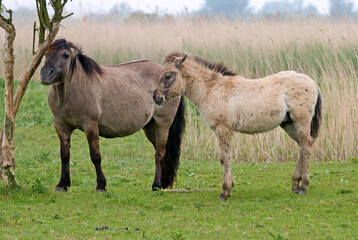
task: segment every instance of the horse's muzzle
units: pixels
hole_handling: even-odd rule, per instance
[[[40,76],[41,84],[45,85],[49,85],[53,83],[55,78],[55,72],[53,68],[42,68],[40,74]]]

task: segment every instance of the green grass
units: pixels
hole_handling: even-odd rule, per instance
[[[25,93],[19,109],[18,113],[16,117],[15,123],[17,127],[30,127],[35,125],[46,126],[52,126],[52,114],[47,102],[48,86],[44,86],[37,82],[30,81],[27,89]],[[5,83],[4,79],[0,78],[0,113],[1,121],[3,121],[4,115],[4,93]],[[14,89],[16,89],[18,83],[16,80],[15,84]]]
[[[154,150],[141,131],[127,138],[105,139],[100,140],[103,163],[103,170],[107,179],[108,193],[95,193],[95,171],[89,157],[89,152],[84,134],[78,130],[73,134],[71,153],[71,176],[72,184],[68,193],[56,193],[52,190],[60,178],[60,167],[59,144],[56,133],[51,124],[52,119],[46,99],[48,89],[35,82],[31,82],[18,114],[15,143],[16,173],[20,188],[11,189],[0,182],[0,239],[219,239],[357,239],[358,233],[358,192],[356,184],[358,180],[358,165],[356,157],[344,162],[311,162],[311,183],[306,196],[294,195],[291,191],[291,175],[295,166],[295,162],[281,163],[233,163],[233,170],[235,181],[234,191],[228,201],[218,202],[222,173],[216,153],[193,154],[192,146],[183,152],[175,189],[186,190],[200,190],[187,193],[179,192],[150,191],[154,175]],[[0,102],[0,117],[3,117],[3,102]],[[3,90],[3,81],[0,81],[0,95]]]
[[[291,193],[291,175],[296,163],[234,163],[233,170],[236,184],[232,195],[227,202],[217,202],[222,176],[219,161],[211,161],[203,159],[188,160],[187,156],[183,156],[175,189],[200,190],[196,192],[184,193],[159,191],[152,193],[151,188],[154,172],[153,149],[141,132],[127,138],[107,140],[101,138],[101,147],[103,158],[103,169],[108,181],[108,192],[100,194],[95,192],[95,170],[90,160],[84,133],[76,132],[73,137],[72,144],[71,175],[72,185],[68,193],[54,193],[53,188],[59,179],[60,173],[59,146],[55,131],[50,127],[18,128],[16,140],[17,179],[22,187],[12,190],[0,183],[0,235],[4,239],[91,239],[96,238],[119,239],[259,239],[354,239],[358,234],[358,218],[357,161],[316,163],[311,164],[311,183],[307,194],[303,196]],[[96,230],[104,227],[109,228],[104,230]]]

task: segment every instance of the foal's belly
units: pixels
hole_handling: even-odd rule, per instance
[[[278,126],[283,121],[269,121],[271,122],[261,123],[256,123],[258,122],[250,123],[251,122],[246,123],[243,125],[239,126],[235,126],[235,128],[234,130],[238,132],[248,134],[252,134],[266,132],[272,130]]]
[[[259,133],[269,131],[275,128],[283,122],[286,116],[287,112],[285,109],[274,108],[272,109],[261,109],[261,111],[257,111],[253,112],[248,111],[246,114],[239,115],[236,123],[234,127],[234,131],[249,134]]]

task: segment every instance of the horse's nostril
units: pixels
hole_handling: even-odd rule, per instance
[[[55,71],[53,68],[51,68],[47,71],[47,75],[50,77],[54,75]]]
[[[46,68],[41,70],[41,75],[48,77],[50,77],[54,75],[55,74],[55,70],[52,68]]]

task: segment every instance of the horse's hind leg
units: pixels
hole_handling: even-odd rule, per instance
[[[231,162],[232,150],[232,146],[231,148],[232,142],[233,130],[229,129],[225,127],[218,126],[216,129],[216,134],[218,138],[220,150],[220,160],[223,170],[223,178],[222,191],[220,195],[219,196],[218,200],[226,200],[230,195],[230,193],[233,187],[234,183],[232,175],[232,167]]]
[[[162,186],[161,181],[162,167],[162,163],[164,159],[165,153],[165,147],[166,141],[163,141],[163,138],[158,139],[158,145],[157,143],[156,136],[156,132],[158,131],[156,128],[156,124],[154,119],[153,119],[143,128],[146,136],[148,139],[153,145],[156,151],[155,154],[155,161],[156,167],[154,180],[152,186],[152,190],[154,191],[160,189]],[[164,131],[159,131],[158,133],[159,135]],[[163,134],[165,135],[165,130]]]
[[[67,191],[69,186],[70,186],[70,171],[69,167],[70,157],[70,140],[72,132],[72,130],[68,130],[68,129],[63,127],[60,125],[55,124],[55,128],[58,134],[60,140],[61,164],[61,175],[59,183],[55,186],[55,191]]]
[[[107,190],[105,188],[106,186],[106,180],[102,170],[101,163],[101,156],[99,146],[99,131],[97,123],[98,122],[86,127],[85,132],[89,146],[91,159],[94,165],[96,170],[97,180],[97,184],[96,191],[102,192]]]

